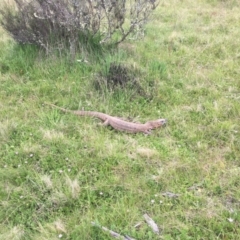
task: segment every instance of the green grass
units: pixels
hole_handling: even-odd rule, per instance
[[[139,42],[131,41],[121,44],[120,49],[114,53],[105,52],[103,56],[84,56],[89,62],[68,64],[65,58],[58,59],[54,56],[46,58],[32,47],[17,47],[1,29],[0,50],[0,227],[0,239],[58,239],[61,233],[63,239],[113,239],[109,234],[91,225],[92,221],[124,235],[128,235],[136,239],[238,239],[240,234],[240,129],[239,125],[240,113],[240,24],[239,1],[186,1],[163,1],[148,24],[145,38]],[[115,131],[98,125],[98,120],[85,117],[81,118],[60,112],[45,105],[44,102],[51,102],[70,109],[94,110],[143,122],[151,119],[168,118],[168,124],[166,128],[153,131],[152,135],[146,136],[139,134],[133,135]],[[149,97],[139,96],[133,88],[120,91],[107,91],[105,87],[100,91],[94,89],[93,84],[108,69],[111,62],[115,62],[130,66]],[[162,230],[158,237],[143,220],[143,213],[148,213]],[[181,195],[176,199],[162,196],[167,190]],[[133,227],[139,221],[143,222],[137,230]]]

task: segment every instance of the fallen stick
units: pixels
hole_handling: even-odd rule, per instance
[[[181,195],[180,194],[176,194],[171,192],[166,192],[161,194],[163,195],[161,196],[172,198],[177,198]]]
[[[157,225],[152,218],[151,218],[146,214],[143,215],[143,216],[148,225],[149,225],[156,234],[159,234],[160,232],[160,231]]]
[[[138,222],[138,223],[134,225],[134,228],[139,228],[142,224],[142,222]]]
[[[118,233],[111,230],[103,226],[99,226],[101,225],[94,223],[96,222],[91,222],[93,226],[94,226],[98,227],[107,232],[113,237],[118,239],[129,240],[136,240],[132,238],[126,235],[127,236],[123,236]]]

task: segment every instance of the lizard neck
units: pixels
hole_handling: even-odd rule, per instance
[[[158,121],[160,120],[152,120],[154,121],[149,121],[145,123],[147,127],[148,126],[150,129],[154,129],[159,127],[162,126],[162,123]]]

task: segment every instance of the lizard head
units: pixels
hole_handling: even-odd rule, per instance
[[[158,120],[150,121],[148,122],[154,130],[154,128],[157,128],[166,124],[167,122],[167,120],[165,119],[156,119]]]

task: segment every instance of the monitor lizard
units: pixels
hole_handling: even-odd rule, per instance
[[[141,123],[135,123],[126,121],[121,119],[117,117],[114,117],[104,113],[93,111],[81,111],[69,110],[55,105],[50,103],[44,103],[46,104],[56,108],[64,112],[70,113],[81,116],[90,116],[98,118],[102,120],[103,121],[103,125],[106,126],[110,125],[112,127],[116,130],[123,131],[125,131],[129,133],[136,133],[141,132],[146,134],[150,134],[152,129],[158,128],[166,124],[167,120],[165,119],[159,119],[151,121],[149,121],[143,124]]]

